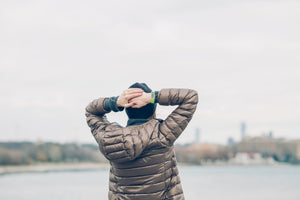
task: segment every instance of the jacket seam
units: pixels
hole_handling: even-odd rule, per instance
[[[154,173],[143,175],[137,176],[139,177],[150,176],[158,174],[162,174],[166,172],[167,170],[166,171],[159,173]],[[136,176],[120,176],[113,173],[113,175],[114,175],[120,178],[127,178],[138,177]],[[170,167],[168,170],[172,170]]]
[[[143,184],[144,185],[151,185],[160,183],[165,182],[166,182],[167,179],[172,178],[170,177],[172,176],[168,177],[161,181],[153,183]],[[118,186],[129,186],[127,187],[134,186],[140,186],[140,184],[125,185],[122,185],[118,184]],[[110,182],[116,183],[118,182],[112,181]],[[166,189],[167,191],[167,188]]]
[[[142,193],[129,193],[121,192],[117,191],[109,190],[110,191],[117,194],[131,195],[136,196],[141,195],[145,195],[150,194],[159,193],[163,191],[163,190],[163,189],[156,192]]]

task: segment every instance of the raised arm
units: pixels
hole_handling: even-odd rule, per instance
[[[108,97],[96,99],[89,103],[85,110],[86,111],[85,113],[88,126],[91,128],[91,131],[95,137],[96,132],[94,131],[99,130],[97,131],[102,130],[102,131],[109,130],[113,130],[113,129],[121,127],[119,124],[115,123],[110,123],[107,119],[106,115],[105,114],[110,112],[112,111],[116,112],[124,110],[124,107],[127,107],[132,106],[132,103],[129,103],[129,100],[135,97],[141,96],[143,92],[141,89],[135,89],[131,88],[123,91],[123,92],[120,96],[112,97],[108,98]]]
[[[110,110],[106,110],[105,107],[105,101],[106,101],[110,98],[98,98],[89,103],[85,110],[86,111],[85,114],[87,123],[90,128],[93,135],[94,137],[97,133],[97,130],[104,130],[104,131],[108,129],[111,130],[116,128],[120,126],[116,123],[112,123],[108,121],[106,116],[105,114],[110,112]]]
[[[156,97],[155,102],[161,105],[178,105],[178,107],[164,120],[160,123],[159,129],[158,136],[157,136],[164,145],[172,145],[175,141],[180,135],[186,127],[191,119],[196,109],[198,101],[198,95],[197,91],[190,89],[171,88],[169,89],[163,89],[154,93],[158,96]],[[141,96],[133,99],[128,102],[133,103],[132,107],[139,108],[151,102],[151,93],[145,93]]]
[[[99,146],[100,150],[107,159],[112,160],[116,160],[120,161],[128,159],[132,159],[132,153],[127,149],[130,149],[130,146],[128,147],[129,142],[126,142],[128,137],[124,137],[121,130],[122,126],[117,123],[112,123],[107,120],[106,113],[113,111],[118,112],[131,105],[128,101],[132,98],[139,96],[143,93],[139,90],[126,89],[120,96],[107,98],[108,97],[96,99],[89,103],[85,110],[86,120],[88,125],[91,129],[92,134]],[[128,146],[121,147],[125,149],[123,152],[113,153],[110,147],[116,142],[120,144],[125,144]],[[129,154],[124,157],[124,152],[126,153],[128,150]],[[115,149],[116,152],[119,149]]]
[[[169,89],[164,89],[160,90],[158,94],[157,101],[160,105],[178,105],[178,107],[161,123],[159,128],[161,134],[158,136],[162,142],[167,145],[172,145],[175,141],[180,135],[187,126],[193,115],[196,109],[198,101],[198,95],[197,91],[190,89],[181,89],[171,88]]]

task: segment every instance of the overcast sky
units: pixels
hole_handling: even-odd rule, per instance
[[[94,98],[116,96],[135,82],[145,82],[154,90],[165,88],[192,88],[199,92],[199,102],[197,110],[191,122],[178,141],[180,143],[193,141],[196,127],[201,128],[201,142],[226,143],[228,136],[240,141],[240,122],[245,121],[247,125],[247,135],[256,136],[272,131],[276,137],[299,138],[300,128],[300,4],[300,0],[189,0],[113,1],[88,0],[84,1],[54,0],[18,1],[0,0],[0,94],[0,141],[15,140],[74,142],[95,143],[85,120],[84,111],[86,105]],[[109,120],[118,122],[122,125],[126,124],[126,113],[108,113]],[[161,105],[158,109],[158,117],[165,118],[174,108]]]

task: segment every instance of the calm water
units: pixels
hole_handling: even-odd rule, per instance
[[[191,167],[181,166],[179,169],[185,195],[187,200],[265,200],[300,200],[300,166],[275,166],[229,167]],[[6,175],[0,176],[0,200],[96,200],[107,199],[108,181],[108,170],[98,170],[96,171],[56,172],[42,173],[30,173]]]

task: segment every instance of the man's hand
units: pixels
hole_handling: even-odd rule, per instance
[[[143,95],[143,90],[139,88],[130,88],[123,91],[123,92],[118,98],[116,104],[117,102],[117,106],[121,107],[125,107],[125,108],[133,106],[134,104],[133,102],[129,102],[130,100],[134,98],[139,97],[142,95]]]
[[[143,92],[141,96],[136,97],[130,100],[129,101],[129,105],[133,108],[140,108],[148,104],[149,103],[151,103],[151,93],[147,93]]]

